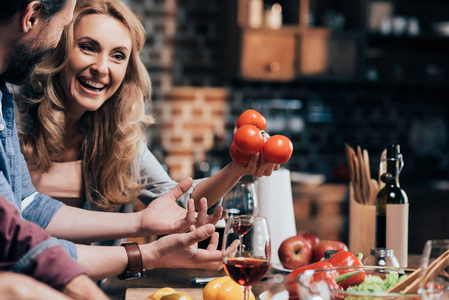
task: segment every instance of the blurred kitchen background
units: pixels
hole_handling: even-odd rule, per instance
[[[371,177],[377,178],[381,151],[389,144],[400,143],[405,162],[400,181],[410,200],[410,253],[421,253],[425,240],[432,238],[449,238],[449,149],[448,138],[449,76],[449,0],[392,0],[388,1],[348,0],[124,0],[140,16],[148,34],[147,44],[142,55],[150,73],[153,85],[153,108],[158,123],[150,133],[150,146],[175,180],[190,176],[198,177],[212,174],[231,161],[228,149],[233,137],[234,122],[241,112],[251,107],[264,114],[268,122],[267,131],[271,134],[280,133],[290,137],[294,145],[294,154],[286,166],[291,172],[297,230],[317,232],[322,239],[348,240],[348,174],[344,143],[367,149],[370,155]]]

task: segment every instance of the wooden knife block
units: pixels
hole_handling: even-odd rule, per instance
[[[376,206],[374,205],[361,204],[354,199],[354,190],[351,182],[350,184],[349,189],[349,250],[355,254],[359,252],[363,253],[363,257],[366,258],[370,254],[370,250],[375,248],[375,235],[376,213]]]

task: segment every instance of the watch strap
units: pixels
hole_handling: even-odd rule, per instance
[[[132,274],[141,273],[144,271],[143,266],[142,257],[140,249],[137,242],[127,242],[121,244],[125,249],[128,259],[128,265],[127,269],[122,275],[126,274],[130,277],[136,277],[136,276]]]

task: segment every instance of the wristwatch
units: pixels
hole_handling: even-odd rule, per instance
[[[126,280],[131,279],[142,277],[144,269],[143,268],[142,257],[138,243],[134,242],[126,242],[121,244],[125,249],[127,254],[128,260],[128,266],[126,270],[122,274],[118,275],[118,279],[122,280]]]

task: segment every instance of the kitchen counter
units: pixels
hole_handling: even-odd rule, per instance
[[[115,277],[107,279],[102,287],[106,294],[113,300],[125,300],[126,289],[131,288],[154,288],[171,287],[177,289],[195,289],[202,290],[205,286],[193,285],[190,280],[194,277],[214,277],[225,276],[224,270],[216,271],[197,269],[178,269],[162,268],[160,269],[154,269],[145,272],[145,277],[129,280],[120,280]],[[273,280],[262,280],[253,286],[252,290],[258,300],[260,294],[268,289],[273,284]],[[420,264],[420,255],[409,255],[408,260],[408,268],[417,268]],[[285,272],[281,272],[271,267],[264,278],[271,278],[274,274],[279,273],[284,275],[288,274]]]
[[[216,271],[197,269],[178,269],[162,268],[145,271],[145,277],[129,280],[120,280],[115,277],[107,279],[102,288],[109,297],[113,300],[125,300],[126,289],[131,288],[154,288],[171,287],[175,289],[197,289],[202,290],[205,286],[191,284],[191,279],[194,277],[217,277],[226,275],[224,270]],[[267,290],[272,281],[270,280],[262,280],[253,286],[252,290],[258,300],[259,294]],[[267,279],[278,272],[274,269],[270,268],[266,275]]]

